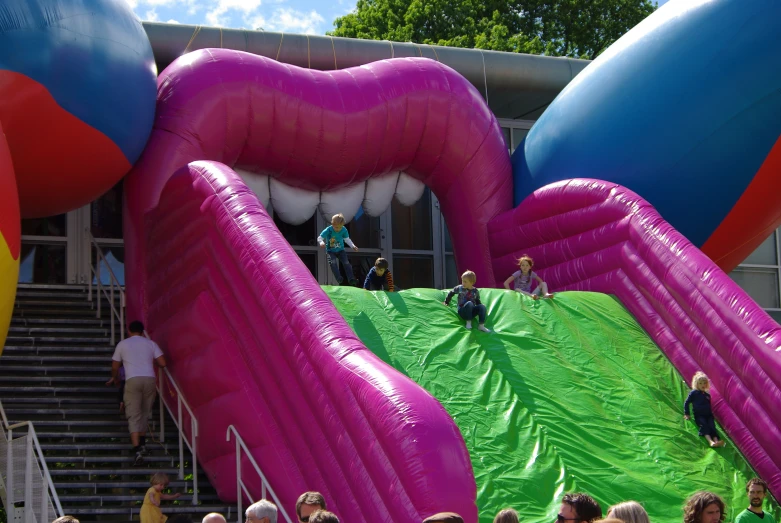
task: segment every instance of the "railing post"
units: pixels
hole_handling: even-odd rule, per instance
[[[114,283],[112,278],[110,289],[110,307],[113,314],[114,306]],[[111,344],[114,345],[115,341],[115,335],[114,318],[112,313],[110,318],[111,332]]]
[[[163,396],[164,386],[163,382],[164,376],[163,368],[158,368],[158,378],[160,394],[159,395],[159,406],[160,430],[159,441],[164,444],[165,438],[165,423],[164,408],[165,410],[164,400]]]
[[[7,490],[7,499],[8,501],[6,509],[8,520],[12,522],[15,521],[14,507],[15,498],[13,468],[12,430],[9,429],[7,433],[8,440],[7,453],[7,482],[6,486]]]
[[[124,313],[125,305],[125,297],[124,293],[120,293],[120,341],[125,339],[124,317],[125,311]]]
[[[240,448],[239,440],[237,434],[234,435],[236,442],[236,456],[237,490],[237,511],[237,521],[240,521],[243,513],[242,508],[242,499],[243,493],[241,487],[241,471]]]
[[[178,411],[177,418],[177,425],[179,429],[179,479],[184,479],[184,460],[183,462],[184,452],[183,430],[182,423],[182,402],[180,394],[177,391],[177,407]]]
[[[192,505],[198,505],[198,467],[196,445],[198,432],[196,420],[191,416],[192,451],[193,481],[193,491]]]
[[[97,269],[96,267],[97,295],[97,318],[101,317],[102,288],[101,283],[101,267],[100,258],[96,256],[96,263]]]
[[[33,509],[33,458],[33,443],[31,434],[28,433],[26,437],[26,450],[25,473],[25,488],[24,501],[25,523],[35,523],[35,517]]]

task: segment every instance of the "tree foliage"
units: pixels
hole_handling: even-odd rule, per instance
[[[353,12],[336,19],[330,35],[365,39],[386,40],[436,45],[594,59],[622,35],[654,11],[656,4],[650,0],[358,0],[356,8]]]

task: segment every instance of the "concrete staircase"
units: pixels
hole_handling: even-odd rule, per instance
[[[114,349],[110,342],[110,320],[108,302],[104,299],[102,306],[103,317],[96,318],[96,311],[88,300],[86,286],[27,285],[19,284],[12,322],[0,361],[0,397],[11,424],[29,419],[33,422],[64,512],[75,516],[81,521],[136,521],[151,474],[164,471],[171,478],[170,491],[186,493],[178,500],[163,502],[164,515],[186,514],[198,522],[205,513],[216,511],[236,522],[235,507],[220,503],[204,472],[199,471],[199,506],[192,505],[192,481],[178,479],[179,465],[178,437],[175,425],[166,412],[166,435],[164,444],[157,442],[159,413],[156,404],[152,422],[157,432],[147,436],[147,447],[150,453],[141,467],[134,467],[126,420],[120,412],[117,388],[104,386],[110,376],[111,358]],[[185,479],[192,473],[191,456],[185,446]]]

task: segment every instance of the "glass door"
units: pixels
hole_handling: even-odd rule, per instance
[[[68,282],[68,216],[64,214],[46,218],[24,219],[21,225],[21,244],[19,282],[24,283],[51,284],[64,284]]]

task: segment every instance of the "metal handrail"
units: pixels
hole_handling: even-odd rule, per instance
[[[184,443],[188,446],[192,456],[193,480],[193,492],[192,505],[198,505],[198,480],[197,445],[196,441],[198,434],[198,422],[193,411],[185,399],[181,391],[167,368],[161,367],[158,371],[158,379],[156,384],[160,405],[159,411],[160,427],[159,440],[162,444],[165,440],[165,417],[163,407],[169,412],[178,430],[179,438],[179,479],[184,479]],[[163,379],[165,376],[173,387],[177,396],[177,411],[175,415],[164,399]],[[187,440],[183,431],[182,410],[183,405],[190,418],[191,441]],[[151,340],[149,334],[144,331],[144,336]]]
[[[28,439],[27,450],[26,490],[25,494],[25,498],[32,498],[32,487],[30,482],[32,475],[32,460],[34,455],[32,451],[34,447],[37,453],[38,461],[48,486],[49,493],[48,493],[56,511],[56,515],[60,517],[64,515],[62,507],[47,465],[32,421],[26,421],[10,425],[3,407],[0,400],[0,416],[4,429],[7,433],[8,448],[7,479],[6,492],[13,496],[13,491],[12,449],[11,442],[13,438],[13,430],[26,426]],[[45,502],[47,497],[42,497],[43,508],[43,512],[48,514],[48,506]],[[9,515],[13,518],[13,503],[9,503],[7,509],[10,509]]]
[[[118,318],[120,325],[120,340],[123,340],[125,332],[124,323],[125,293],[118,279],[115,275],[96,240],[88,227],[84,229],[96,253],[96,268],[90,262],[90,274],[88,285],[88,300],[92,303],[92,277],[95,277],[97,284],[97,310],[96,317],[101,318],[101,291],[109,301],[112,315],[111,320],[111,344],[115,344],[115,336],[114,317]],[[106,291],[104,286],[101,281],[101,262],[106,265],[110,278],[110,292]],[[119,310],[115,309],[114,296],[114,291],[115,285],[118,291],[120,299]]]
[[[270,494],[277,507],[278,513],[280,513],[287,523],[293,523],[273,489],[252,455],[249,451],[234,425],[230,425],[227,430],[226,435],[226,441],[230,441],[232,432],[234,434],[236,443],[236,470],[237,492],[237,514],[240,519],[242,516],[242,494],[246,495],[252,504],[254,501],[242,479],[241,470],[241,450],[243,450],[261,481],[261,497],[266,500],[266,490]]]

